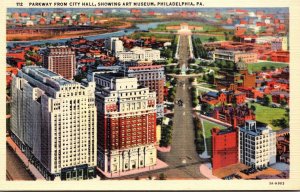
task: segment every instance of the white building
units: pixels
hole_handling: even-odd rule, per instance
[[[117,57],[118,57],[120,61],[149,61],[160,60],[160,51],[158,50],[154,50],[150,48],[133,47],[130,51],[122,51],[117,53],[116,56]]]
[[[124,50],[123,42],[121,40],[120,41],[118,37],[112,37],[108,39],[106,39],[105,43],[105,47],[110,50],[115,54]]]
[[[13,140],[24,150],[27,157],[39,169],[46,179],[51,180],[58,178],[62,180],[77,179],[86,179],[95,177],[96,155],[96,149],[97,121],[95,101],[95,83],[90,83],[86,87],[74,81],[68,80],[42,67],[30,66],[32,67],[25,67],[18,72],[18,76],[14,77],[12,83],[12,105],[11,132]]]
[[[149,92],[149,88],[139,87],[137,79],[124,77],[117,74],[96,74],[94,78],[97,86],[96,101],[98,116],[98,165],[103,172],[112,173],[124,172],[140,168],[150,167],[156,165],[157,152],[155,147],[156,141],[156,97],[155,92]]]
[[[257,168],[267,167],[272,164],[276,163],[276,132],[273,132],[271,128],[267,126],[262,125],[258,125],[256,121],[247,120],[244,127],[239,127],[239,161],[249,166]]]

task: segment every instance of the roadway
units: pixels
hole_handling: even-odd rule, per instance
[[[183,102],[183,106],[175,105],[174,109],[173,128],[173,134],[171,146],[171,151],[168,153],[158,153],[158,157],[163,161],[167,163],[171,167],[178,167],[179,171],[177,176],[181,178],[187,177],[188,178],[204,178],[200,173],[199,166],[202,162],[196,150],[194,141],[195,137],[193,121],[193,115],[191,99],[189,77],[187,76],[177,76],[178,84],[176,91],[176,95],[175,99],[177,102],[180,98]],[[189,51],[188,36],[184,35],[180,35],[179,56],[179,65],[187,67],[188,63],[189,55]],[[190,166],[183,166],[188,165]]]
[[[26,169],[23,163],[15,153],[12,149],[7,146],[6,147],[6,179],[9,180],[34,180],[34,179],[29,173]]]

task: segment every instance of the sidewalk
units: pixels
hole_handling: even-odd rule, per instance
[[[33,174],[37,181],[38,180],[46,180],[43,176],[34,165],[31,164],[28,159],[18,146],[17,146],[11,138],[12,137],[6,137],[6,141],[8,145],[10,145],[17,155],[23,162],[27,167],[28,165],[28,168],[32,174]]]
[[[226,127],[231,127],[232,125],[216,119],[214,118],[199,114],[199,117],[209,121],[215,122],[214,123],[222,125]]]
[[[171,146],[170,145],[167,147],[160,147],[158,146],[156,147],[158,151],[163,152],[170,152],[171,150]]]
[[[97,171],[98,171],[106,177],[109,178],[115,178],[125,176],[141,173],[145,172],[150,171],[156,170],[168,167],[168,165],[162,161],[158,159],[157,160],[157,164],[154,166],[142,168],[128,171],[116,173],[103,172],[102,170],[97,167]]]
[[[212,176],[212,171],[211,164],[209,163],[204,163],[206,164],[201,164],[199,168],[200,169],[200,173],[209,179],[215,179],[219,180],[221,179],[217,177],[213,175]]]

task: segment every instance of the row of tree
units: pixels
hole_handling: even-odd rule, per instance
[[[199,37],[197,38],[196,39],[194,35],[192,39],[192,42],[193,46],[194,54],[196,58],[200,57],[201,58],[208,59],[208,52],[202,44],[202,42],[200,38]]]
[[[162,126],[161,135],[161,139],[159,145],[161,147],[167,147],[171,144],[172,140],[172,131],[173,127],[170,125],[164,125]]]
[[[201,122],[199,118],[194,118],[193,120],[194,124],[195,134],[195,140],[196,150],[198,154],[199,154],[203,153],[205,149],[204,144],[204,139],[203,135],[202,126]]]
[[[197,89],[194,87],[193,86],[191,90],[192,102],[192,106],[195,107],[199,104],[198,94],[197,93]]]

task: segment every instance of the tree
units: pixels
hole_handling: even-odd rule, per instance
[[[199,101],[196,97],[193,101],[192,105],[194,106],[192,107],[196,107],[199,103]]]
[[[217,41],[217,38],[215,37],[209,37],[208,40],[209,42],[213,42]]]
[[[227,61],[223,60],[221,62],[221,67],[219,68],[223,68],[226,67],[226,62]]]
[[[270,69],[273,71],[275,71],[276,67],[275,69],[275,66],[271,66]]]
[[[159,178],[161,180],[166,180],[166,175],[164,173],[160,173]]]
[[[261,69],[262,71],[266,71],[267,69],[266,65],[265,67],[264,65]]]
[[[192,77],[190,78],[189,79],[190,84],[191,83],[195,81],[195,79],[196,78]]]
[[[227,66],[228,67],[226,68],[233,69],[234,65],[235,64],[231,61],[227,61],[229,62],[226,62]]]
[[[166,49],[165,49],[161,51],[161,55],[162,57],[171,58],[172,56],[172,51],[168,48]]]
[[[207,77],[207,82],[211,84],[214,84],[214,80],[215,78],[213,72],[212,74],[208,74]]]
[[[286,99],[282,99],[280,102],[280,104],[283,108],[284,107],[288,104],[287,103]]]
[[[252,104],[250,108],[254,113],[256,111],[256,107],[253,105]]]
[[[210,105],[206,103],[203,103],[201,106],[201,112],[204,114],[212,112],[212,109]]]
[[[269,96],[265,95],[263,97],[263,105],[268,106],[270,105],[271,100]]]
[[[195,63],[197,61],[193,58],[190,58],[188,61],[188,63]]]

